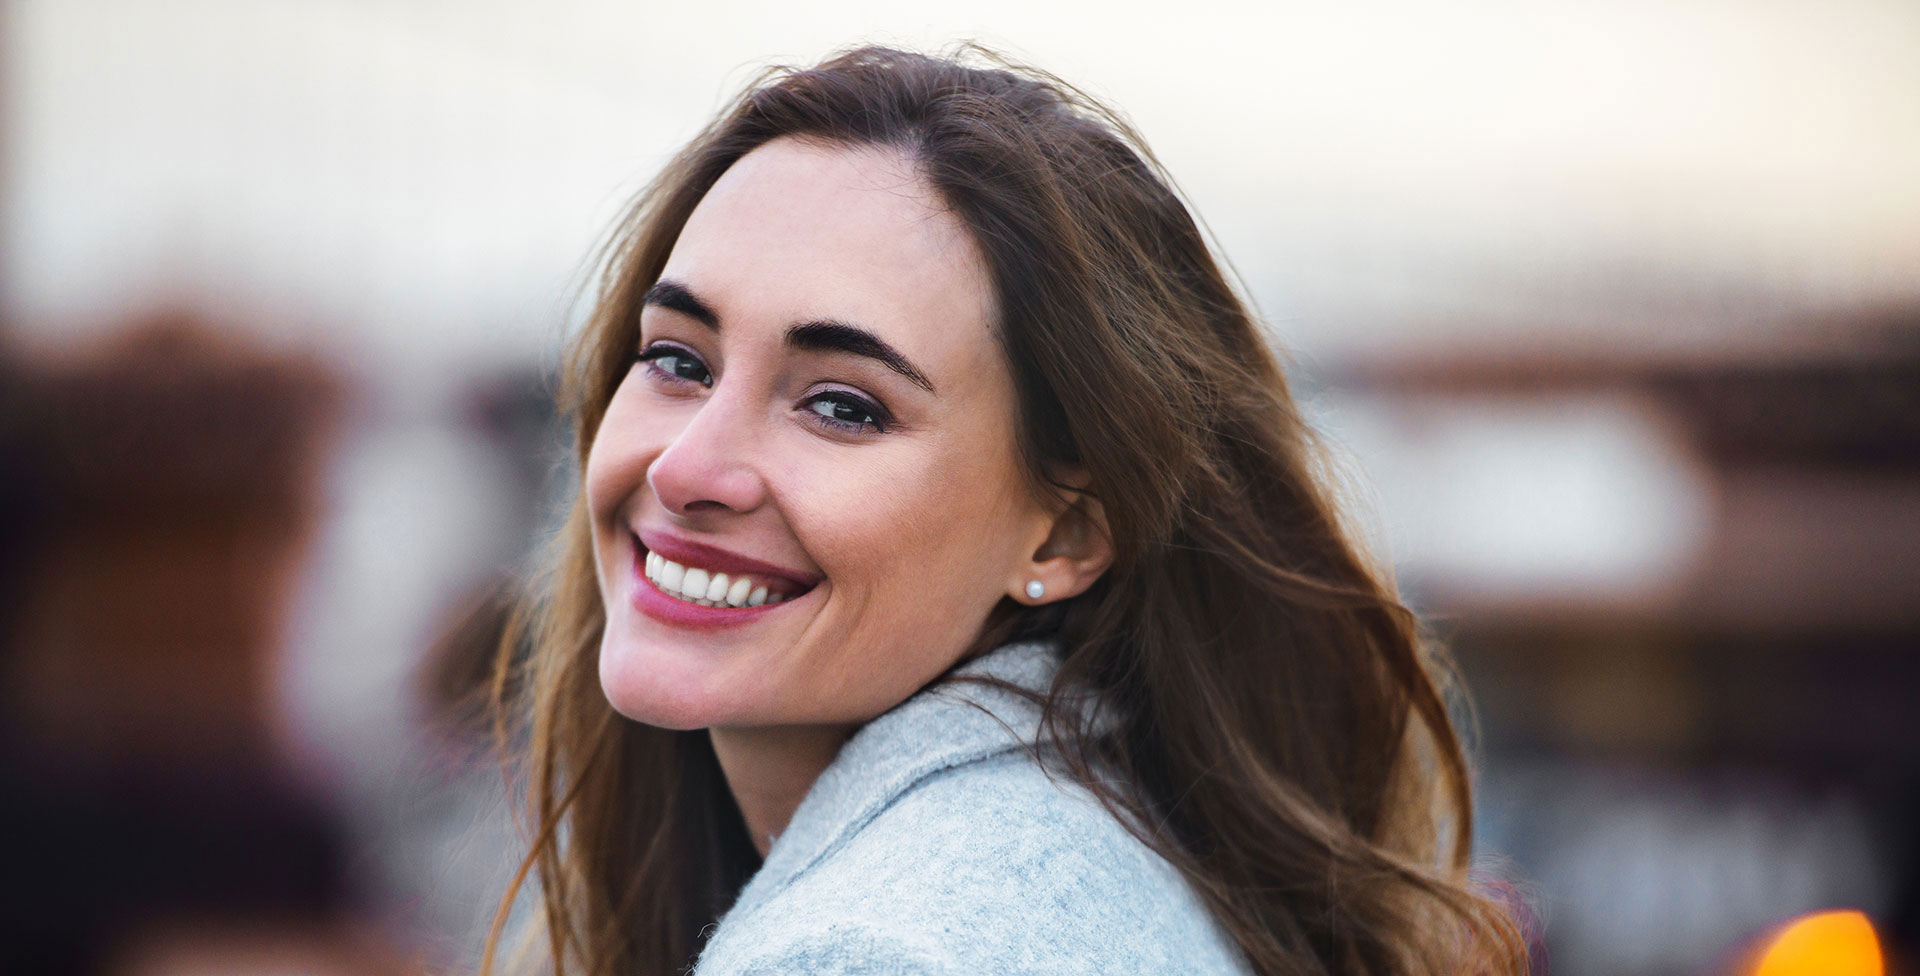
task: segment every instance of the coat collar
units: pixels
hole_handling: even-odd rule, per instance
[[[969,682],[935,682],[862,727],[848,741],[816,781],[729,914],[743,916],[790,884],[919,781],[940,771],[1034,744],[1040,730],[1041,707],[1012,691]],[[984,675],[1045,696],[1059,667],[1058,648],[1050,643],[1019,643],[1002,646],[954,670],[953,675]]]

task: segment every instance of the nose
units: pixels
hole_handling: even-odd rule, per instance
[[[716,387],[677,436],[654,460],[648,469],[647,480],[656,497],[667,510],[689,520],[731,512],[744,513],[756,509],[767,500],[767,485],[757,466],[752,406],[741,393],[729,394]]]

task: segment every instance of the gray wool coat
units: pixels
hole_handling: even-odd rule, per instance
[[[1025,747],[1039,732],[1039,707],[1007,691],[962,684],[926,688],[859,730],[817,780],[758,871],[712,933],[696,965],[695,976],[747,976],[751,974],[1239,974],[1249,972],[1245,959],[1182,877],[1061,770],[1050,777]],[[1011,644],[968,663],[958,673],[984,673],[1045,693],[1057,666],[1056,650],[1048,644]]]

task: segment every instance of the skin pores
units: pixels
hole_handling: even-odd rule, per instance
[[[958,660],[1000,598],[1016,591],[1051,522],[1026,485],[1015,446],[1016,402],[1009,369],[990,330],[992,287],[969,233],[902,154],[890,149],[833,146],[784,138],[753,151],[725,172],[686,223],[648,304],[640,311],[639,360],[617,389],[591,448],[584,484],[606,624],[598,667],[612,706],[633,720],[675,729],[851,728],[894,706]],[[660,550],[700,544],[783,571],[788,590],[812,587],[779,605],[733,610],[668,606],[645,573],[647,538]],[[792,337],[824,323],[863,331],[899,354],[932,390],[869,355]]]

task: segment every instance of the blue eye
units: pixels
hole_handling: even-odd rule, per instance
[[[866,430],[883,433],[891,423],[891,417],[878,405],[852,394],[843,392],[830,392],[817,395],[806,402],[807,409],[820,417],[825,425],[836,429],[849,431]]]
[[[637,355],[636,361],[651,364],[651,368],[674,380],[694,382],[709,388],[713,385],[713,377],[705,365],[690,352],[681,347],[664,344],[655,344]]]

